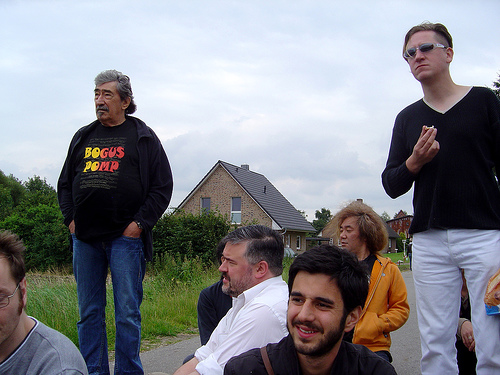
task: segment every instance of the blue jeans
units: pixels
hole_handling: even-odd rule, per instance
[[[86,362],[90,375],[97,374],[109,374],[109,370],[105,316],[106,296],[106,281],[109,265],[112,280],[115,310],[116,339],[115,344],[115,374],[144,374],[141,361],[139,356],[141,339],[141,322],[140,307],[143,296],[142,283],[145,271],[145,262],[142,239],[138,238],[133,238],[122,236],[111,241],[87,243],[79,240],[73,234],[73,263],[74,273],[77,284],[77,289],[80,320],[77,324],[80,350]]]

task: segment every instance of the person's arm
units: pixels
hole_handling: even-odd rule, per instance
[[[397,116],[393,130],[390,148],[386,166],[382,174],[382,184],[387,194],[392,198],[396,198],[404,194],[410,190],[422,167],[433,159],[439,150],[439,144],[435,139],[437,132],[436,128],[429,128],[426,126],[419,127],[419,133],[414,133],[415,130],[414,125],[408,125],[407,117],[412,115],[412,113],[401,113]]]
[[[475,351],[475,342],[473,330],[471,321],[465,318],[460,326],[460,334],[462,341],[466,348],[470,351]]]
[[[415,175],[419,173],[423,166],[431,161],[437,154],[439,150],[439,142],[435,139],[437,134],[437,128],[430,128],[423,126],[420,136],[418,140],[413,149],[412,153],[405,162],[406,166],[410,172]]]
[[[402,275],[397,266],[391,263],[392,270],[391,271],[392,274],[391,281],[388,293],[388,311],[385,313],[379,316],[380,323],[382,324],[384,332],[391,332],[398,329],[404,325],[408,319],[410,310],[407,298],[407,289]]]
[[[223,369],[228,360],[234,356],[242,353],[256,347],[261,347],[269,343],[277,342],[287,334],[286,324],[281,322],[277,315],[280,314],[265,304],[256,304],[246,309],[243,314],[240,312],[232,326],[230,334],[218,339],[217,346],[213,352],[197,365],[196,369],[201,374],[223,374]],[[210,347],[211,339],[206,346],[199,349],[199,351],[206,347]],[[283,310],[283,314],[286,310],[286,303],[284,301]]]
[[[392,137],[385,169],[382,173],[382,182],[384,189],[389,196],[394,199],[404,194],[410,190],[415,180],[416,176],[409,171],[406,165],[406,161],[412,153],[406,146],[406,141],[402,131],[398,116],[392,133]]]
[[[142,168],[149,168],[149,175],[148,186],[143,187],[147,190],[147,195],[143,203],[134,217],[134,221],[140,222],[144,229],[150,232],[158,220],[167,208],[172,195],[173,185],[173,179],[171,170],[167,156],[159,140],[154,132],[150,129],[152,137],[145,147],[142,144],[141,148],[142,152],[147,152],[147,159],[148,165],[143,165],[143,161],[140,162]]]
[[[178,369],[174,374],[175,375],[199,375],[199,373],[195,370],[196,366],[199,362],[196,358],[192,358],[191,360],[187,362]]]
[[[72,191],[73,177],[74,171],[72,170],[71,159],[71,155],[79,137],[79,132],[77,132],[72,139],[69,146],[67,155],[58,180],[57,191],[58,201],[61,212],[64,218],[64,224],[69,227],[71,233],[74,233],[74,209]]]

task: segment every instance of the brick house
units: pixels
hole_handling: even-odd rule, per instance
[[[394,219],[388,220],[387,223],[396,233],[404,233],[406,238],[409,238],[410,236],[408,232],[411,224],[412,223],[413,215],[409,215],[405,214],[401,209],[397,215],[396,215]]]
[[[188,195],[180,204],[178,208],[193,214],[201,213],[205,210],[215,210],[231,218],[232,223],[244,225],[249,224],[261,224],[281,232],[285,245],[300,253],[306,249],[306,234],[316,230],[272,184],[266,177],[261,174],[250,171],[249,165],[244,164],[240,167],[219,160]]]

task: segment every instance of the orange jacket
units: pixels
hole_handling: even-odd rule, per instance
[[[374,264],[370,278],[370,282],[368,296],[360,319],[355,327],[352,342],[358,344],[364,345],[373,351],[390,351],[391,340],[390,333],[404,325],[409,316],[409,305],[407,299],[407,291],[405,283],[399,268],[389,259],[377,255],[377,259]]]

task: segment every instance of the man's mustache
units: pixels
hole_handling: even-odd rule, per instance
[[[96,107],[96,111],[102,110],[105,111],[109,112],[109,108],[105,105],[99,105]]]

